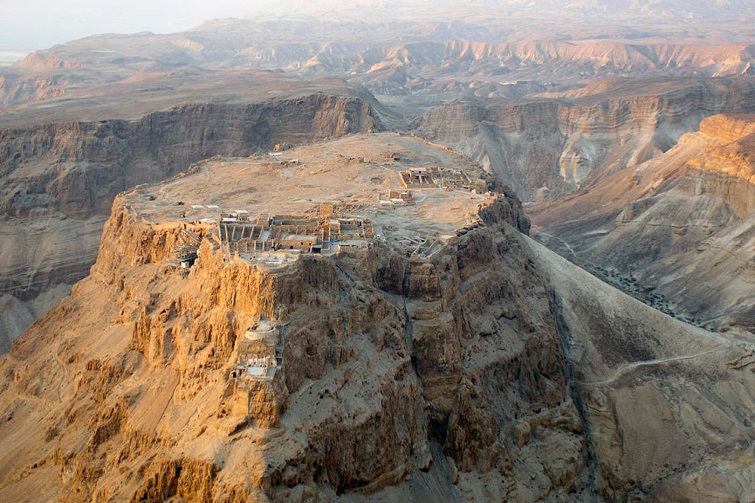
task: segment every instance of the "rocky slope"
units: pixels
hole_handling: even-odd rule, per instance
[[[538,244],[529,242],[537,264],[547,271],[551,280],[562,346],[577,397],[576,402],[588,429],[588,448],[594,463],[594,481],[601,501],[750,501],[755,495],[752,412],[755,398],[751,388],[755,378],[752,335],[715,334],[683,324],[626,296]]]
[[[39,297],[49,286],[66,285],[83,276],[94,257],[98,234],[114,194],[134,184],[169,177],[181,166],[211,155],[244,155],[279,142],[300,143],[337,135],[389,128],[403,130],[414,115],[449,100],[471,97],[492,102],[457,102],[430,110],[415,122],[414,131],[471,155],[527,200],[558,196],[588,184],[615,170],[636,164],[670,148],[684,132],[695,129],[701,118],[721,111],[752,111],[752,86],[748,79],[688,80],[689,76],[737,76],[752,73],[752,37],[729,18],[731,34],[692,19],[681,32],[667,24],[579,26],[561,22],[557,30],[532,18],[532,6],[520,5],[510,11],[488,4],[468,8],[463,22],[444,22],[437,10],[424,22],[406,20],[391,6],[388,17],[315,22],[311,19],[216,20],[180,34],[97,35],[36,52],[9,68],[0,68],[0,213],[6,217],[0,261],[0,291],[5,307],[0,325],[0,350],[38,313],[58,297]],[[641,76],[655,79],[583,86],[597,77]],[[392,108],[382,106],[362,85],[374,91]],[[500,12],[504,25],[483,13]],[[517,18],[515,31],[508,20]]]
[[[0,473],[2,498],[73,501],[309,501],[315,499],[351,501],[459,500],[572,501],[687,498],[720,501],[752,499],[755,489],[748,467],[752,467],[753,344],[691,328],[626,297],[524,237],[528,224],[514,195],[499,193],[459,220],[478,218],[477,226],[459,228],[446,245],[425,259],[403,244],[408,234],[462,210],[457,204],[471,193],[422,188],[416,206],[373,215],[376,225],[383,217],[398,223],[369,249],[330,256],[304,254],[290,267],[271,274],[223,251],[209,224],[161,220],[158,216],[175,214],[175,199],[188,187],[206,191],[206,177],[227,172],[229,192],[219,184],[217,199],[259,201],[258,172],[282,184],[291,183],[285,168],[245,162],[217,164],[158,187],[143,187],[115,200],[92,274],[74,287],[72,295],[31,327],[0,362]],[[316,193],[328,168],[369,193],[399,181],[375,175],[397,169],[355,154],[369,147],[400,153],[405,160],[468,163],[463,158],[412,139],[359,138],[338,143],[318,154],[302,148],[294,153],[302,162],[296,181]],[[277,320],[282,326],[282,365],[271,381],[254,381],[242,390],[234,376],[249,326],[257,319]],[[202,240],[198,262],[184,275],[169,264],[187,229]]]
[[[134,120],[113,119],[90,122],[67,122],[0,129],[0,214],[4,222],[0,247],[0,287],[7,310],[3,310],[0,325],[0,348],[6,348],[9,340],[20,334],[36,311],[17,303],[32,301],[59,285],[70,285],[85,276],[95,258],[101,229],[114,196],[129,187],[170,177],[195,161],[218,155],[248,155],[256,151],[271,149],[277,144],[301,144],[352,133],[380,129],[381,125],[369,103],[344,88],[330,93],[299,94],[276,100],[264,99],[243,104],[191,104],[151,113]]]
[[[458,102],[442,105],[427,112],[414,121],[413,130],[423,137],[446,144],[471,156],[515,190],[524,200],[553,199],[583,188],[619,170],[637,165],[670,149],[684,133],[696,130],[702,118],[721,112],[751,113],[755,106],[755,86],[750,79],[685,80],[681,79],[629,79],[594,83],[578,91],[544,94],[542,98],[516,101]]]
[[[540,237],[567,257],[594,269],[634,292],[641,298],[707,326],[722,330],[755,331],[755,290],[754,247],[755,184],[753,162],[755,123],[752,115],[725,116],[717,115],[702,121],[698,132],[685,135],[676,146],[660,157],[611,176],[569,199],[532,208]]]

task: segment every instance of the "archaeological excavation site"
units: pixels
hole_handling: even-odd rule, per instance
[[[5,415],[0,432],[20,440],[9,445],[18,479],[1,490],[13,500],[33,485],[65,501],[195,501],[426,500],[437,497],[509,500],[623,498],[649,489],[659,496],[693,487],[685,476],[667,477],[693,467],[711,480],[726,481],[709,463],[727,444],[739,455],[722,459],[736,477],[747,477],[746,444],[753,427],[745,422],[754,378],[749,343],[727,333],[714,337],[664,315],[600,282],[528,238],[530,224],[517,197],[464,155],[410,135],[381,133],[354,135],[324,143],[243,157],[216,157],[196,163],[166,182],[140,185],[116,197],[94,267],[66,299],[20,339],[1,365],[13,377],[3,393],[4,407],[23,407]],[[701,417],[694,412],[702,400],[715,401],[725,414]],[[672,380],[656,380],[658,368],[677,369]],[[29,452],[20,438],[35,438],[39,448]],[[652,451],[634,449],[638,443],[655,445]],[[645,363],[632,363],[633,354],[643,354]],[[715,376],[698,369],[716,367]],[[681,424],[668,420],[682,412]]]
[[[9,2],[0,18],[0,503],[463,503],[697,503],[755,503],[755,32],[752,0],[478,0],[232,2],[143,2]]]

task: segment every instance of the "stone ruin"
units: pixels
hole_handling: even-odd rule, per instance
[[[401,182],[406,189],[413,188],[440,188],[444,190],[466,190],[478,192],[485,192],[487,185],[485,181],[481,179],[473,180],[467,173],[462,170],[455,170],[436,167],[411,167],[399,173]]]
[[[283,363],[283,326],[276,321],[259,319],[254,322],[240,339],[238,343],[238,357],[236,367],[230,371],[232,390],[233,413],[249,417],[253,415],[252,404],[261,386],[270,386],[273,381],[282,377]]]
[[[429,168],[421,167],[411,167],[400,173],[400,178],[402,183],[405,188],[414,187],[421,188],[425,187],[430,188],[438,186],[436,180],[439,176],[440,168],[434,167]]]
[[[256,320],[252,326],[248,328],[239,343],[239,356],[235,378],[250,378],[258,380],[272,380],[277,370],[283,367],[283,342],[281,326],[276,321],[262,320]]]
[[[260,214],[255,217],[243,210],[222,214],[216,230],[221,244],[227,253],[245,260],[252,265],[256,265],[266,269],[276,269],[293,263],[303,254],[333,255],[345,249],[365,249],[370,248],[376,235],[369,219],[357,217],[336,216],[336,204],[323,204],[318,215],[301,216]]]
[[[405,206],[412,206],[416,204],[413,194],[411,190],[403,191],[397,191],[391,190],[386,193],[378,195],[378,204],[382,207]]]

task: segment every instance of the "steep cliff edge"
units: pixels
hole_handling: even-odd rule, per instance
[[[704,120],[700,124],[700,133],[713,139],[718,145],[712,147],[708,150],[698,159],[691,159],[687,164],[691,167],[698,167],[702,170],[720,173],[743,180],[751,185],[755,185],[755,160],[752,156],[755,152],[755,115],[717,115]],[[734,205],[740,214],[747,214],[755,209],[755,198],[745,199],[728,198],[728,202]]]
[[[114,196],[129,187],[168,178],[198,160],[218,155],[245,156],[272,148],[277,144],[303,144],[354,133],[379,130],[381,125],[369,103],[358,96],[319,93],[247,104],[195,104],[178,106],[170,110],[151,113],[137,120],[109,120],[50,124],[0,130],[0,215],[4,222],[0,247],[0,292],[26,303],[61,285],[70,285],[85,276],[96,256],[99,234]],[[4,341],[13,340],[26,326],[28,312],[22,307],[3,312],[0,335]]]
[[[12,501],[33,494],[38,500],[87,501],[308,501],[317,499],[351,501],[472,500],[546,501],[647,498],[665,494],[699,496],[683,484],[687,479],[724,481],[710,500],[752,496],[754,488],[745,471],[753,456],[744,446],[752,434],[752,343],[716,336],[675,321],[619,293],[521,236],[529,225],[515,196],[500,189],[466,158],[407,136],[357,136],[289,152],[275,160],[217,160],[158,186],[145,185],[116,198],[91,275],[73,287],[72,295],[31,327],[0,362],[0,474],[0,495]],[[380,193],[402,190],[408,168],[432,161],[446,189],[410,177],[412,196],[383,205]],[[725,462],[716,472],[704,472],[713,454]],[[214,223],[205,216],[216,205],[222,205]],[[192,200],[190,215],[177,201]]]
[[[754,331],[755,279],[755,186],[753,158],[753,129],[755,122],[752,115],[718,115],[702,120],[699,131],[683,136],[678,145],[657,158],[607,178],[575,196],[549,204],[531,207],[539,238],[567,257],[614,281],[644,300],[701,325],[721,330]]]
[[[632,167],[659,155],[674,146],[683,134],[697,130],[701,119],[722,112],[751,113],[755,106],[755,87],[749,79],[686,80],[682,79],[633,79],[593,83],[577,91],[543,94],[541,98],[515,102],[459,102],[442,105],[427,112],[414,121],[413,130],[419,135],[455,148],[472,157],[510,186],[526,201],[555,199],[584,188],[619,170]]]
[[[524,500],[584,492],[588,484],[582,425],[569,392],[543,280],[533,273],[514,235],[527,225],[515,196],[425,187],[416,191],[417,206],[372,214],[371,221],[380,230],[371,247],[350,249],[344,240],[337,255],[301,254],[290,266],[270,266],[224,247],[234,245],[206,223],[154,221],[186,183],[204,190],[203,175],[237,181],[240,164],[217,165],[162,186],[172,190],[149,202],[143,195],[154,191],[148,186],[116,200],[92,275],[75,286],[72,294],[18,340],[2,364],[7,376],[2,397],[6,418],[0,431],[4,446],[2,492],[9,498],[24,492],[39,474],[61,473],[45,484],[42,498],[55,496],[67,501],[160,500],[176,496],[192,501],[304,500],[370,494],[401,483],[411,474],[442,477],[449,495],[472,491],[479,499],[514,497]],[[375,145],[375,138],[358,138],[337,144],[344,157],[335,168],[328,151],[319,163],[300,150],[299,184],[308,171],[319,174],[330,165],[339,191],[354,190],[337,183],[361,174],[373,192],[400,185],[399,169],[376,185],[387,173],[380,160],[354,163],[347,149]],[[249,332],[260,320],[271,320],[280,330],[279,340],[267,357],[281,358],[271,379],[247,377],[268,349]],[[465,159],[412,138],[396,138],[397,145],[378,146],[419,162],[432,158],[460,167]],[[186,275],[170,261],[188,233],[200,240],[199,258]],[[434,229],[452,234],[421,252],[412,253],[415,233]],[[270,185],[255,175],[241,179],[253,189],[229,198],[248,197]],[[259,169],[284,183],[286,167],[258,161]],[[33,450],[17,443],[18,435],[41,440]],[[19,430],[16,422],[37,414],[46,417]],[[310,176],[310,192],[317,194],[318,176]],[[428,488],[407,488],[421,497]],[[25,468],[34,464],[42,470],[32,474]],[[500,422],[510,423],[501,437]],[[416,215],[402,224],[402,215]]]

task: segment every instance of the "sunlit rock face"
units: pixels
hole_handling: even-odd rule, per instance
[[[659,157],[606,178],[570,200],[533,207],[534,220],[540,228],[540,238],[562,252],[567,257],[576,260],[651,304],[699,325],[719,330],[749,333],[753,332],[753,287],[755,271],[752,267],[755,188],[753,181],[753,115],[717,115],[703,120],[698,131],[683,136],[677,145]]]
[[[212,159],[163,184],[141,186],[116,198],[90,275],[74,286],[72,293],[20,337],[0,364],[0,403],[6,413],[0,427],[4,472],[0,493],[11,501],[35,488],[41,500],[85,501],[182,499],[200,501],[407,500],[433,496],[449,501],[467,494],[478,500],[620,500],[675,495],[710,496],[686,481],[715,479],[720,486],[713,498],[747,498],[753,488],[739,483],[753,453],[740,448],[751,435],[752,348],[748,342],[690,327],[627,297],[525,237],[530,225],[517,198],[464,156],[406,135],[357,135],[272,156]],[[420,166],[431,158],[438,168],[430,182],[404,188],[406,166]],[[413,204],[380,205],[380,194],[412,188]],[[325,229],[340,239],[304,246]],[[268,243],[275,250],[244,247],[249,243]],[[472,185],[439,186],[462,178]],[[273,218],[285,210],[302,217]],[[710,416],[710,403],[722,413]],[[283,234],[297,232],[297,242]]]
[[[628,79],[595,83],[577,91],[541,94],[536,98],[520,100],[463,101],[437,106],[415,119],[413,126],[417,134],[453,147],[471,156],[515,190],[525,201],[535,201],[540,190],[547,188],[548,199],[556,199],[585,188],[615,172],[636,166],[669,150],[685,133],[697,130],[702,119],[721,112],[755,112],[755,88],[750,80]]]
[[[151,113],[137,120],[113,120],[51,124],[22,128],[0,129],[0,213],[6,218],[0,248],[0,287],[9,308],[0,314],[0,351],[33,321],[69,292],[72,284],[85,276],[95,259],[101,231],[114,196],[119,192],[142,183],[158,181],[174,175],[198,160],[217,155],[246,155],[281,144],[302,144],[347,134],[377,130],[381,127],[369,103],[359,98],[346,95],[315,93],[297,98],[238,105],[185,105],[169,111]]]

